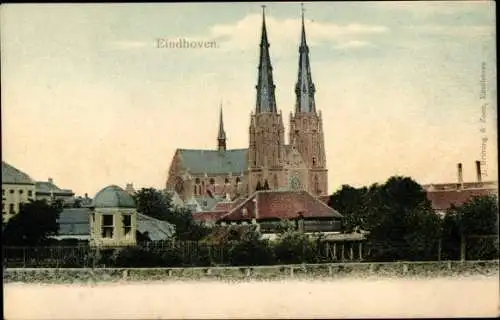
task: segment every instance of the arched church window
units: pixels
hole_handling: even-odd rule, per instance
[[[314,178],[314,189],[315,193],[320,193],[319,180],[317,175],[315,175]]]
[[[241,182],[241,181],[239,177],[238,178],[237,176],[236,181],[237,184]]]
[[[227,178],[225,178],[225,184],[229,184],[229,179]]]
[[[313,157],[312,160],[312,165],[315,166],[316,166],[317,161],[316,163],[316,157]]]
[[[212,177],[209,182],[210,182],[210,185],[214,185],[215,183],[215,181]]]
[[[200,184],[200,179],[198,178],[196,178],[195,181],[196,184]]]
[[[175,184],[175,190],[178,194],[182,194],[184,191],[184,182],[182,178],[180,177],[176,177]]]

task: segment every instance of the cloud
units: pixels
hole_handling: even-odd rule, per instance
[[[306,21],[306,31],[309,45],[312,46],[335,43],[341,43],[346,47],[360,45],[366,46],[368,41],[355,39],[361,37],[371,37],[390,32],[386,26],[378,25],[370,25],[357,23],[353,23],[342,25],[316,21],[311,21]],[[232,24],[216,25],[209,30],[210,37],[222,40],[223,45],[221,47],[229,50],[236,49],[242,50],[255,49],[256,44],[260,41],[260,28],[255,27],[262,25],[261,16],[257,14],[251,14]],[[300,19],[279,19],[272,17],[266,17],[266,22],[269,40],[272,47],[277,49],[278,51],[287,50],[291,47],[296,47],[300,40],[300,31],[301,23]]]
[[[352,41],[342,42],[340,43],[335,46],[336,49],[353,49],[358,48],[369,47],[373,45],[370,42],[357,40],[350,40]]]

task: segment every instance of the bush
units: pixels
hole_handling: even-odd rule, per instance
[[[314,263],[318,262],[318,259],[316,243],[311,241],[308,236],[297,232],[286,232],[280,236],[279,240],[274,246],[275,255],[279,263],[286,264],[309,263]]]
[[[266,265],[274,263],[275,259],[273,251],[269,241],[259,239],[259,234],[255,232],[247,234],[241,241],[231,243],[229,251],[229,261],[231,265],[239,266],[244,265]]]

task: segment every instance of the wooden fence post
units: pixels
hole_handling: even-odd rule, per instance
[[[461,238],[461,251],[460,249],[461,260],[463,263],[466,259],[466,239],[464,235],[462,235]]]
[[[438,244],[438,261],[441,261],[442,247],[442,239],[443,238],[439,237]]]

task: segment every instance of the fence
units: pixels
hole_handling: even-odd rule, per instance
[[[270,265],[303,263],[370,262],[401,261],[480,260],[498,259],[498,237],[488,236],[474,236],[457,243],[451,243],[439,241],[422,248],[396,243],[379,243],[354,241],[346,242],[326,242],[322,241],[310,242],[271,243],[263,241],[251,242],[234,241],[217,245],[188,241],[161,241],[140,243],[134,247],[93,248],[87,245],[39,247],[3,247],[3,255],[4,267],[13,268],[86,268],[119,267],[191,267],[245,265]]]

